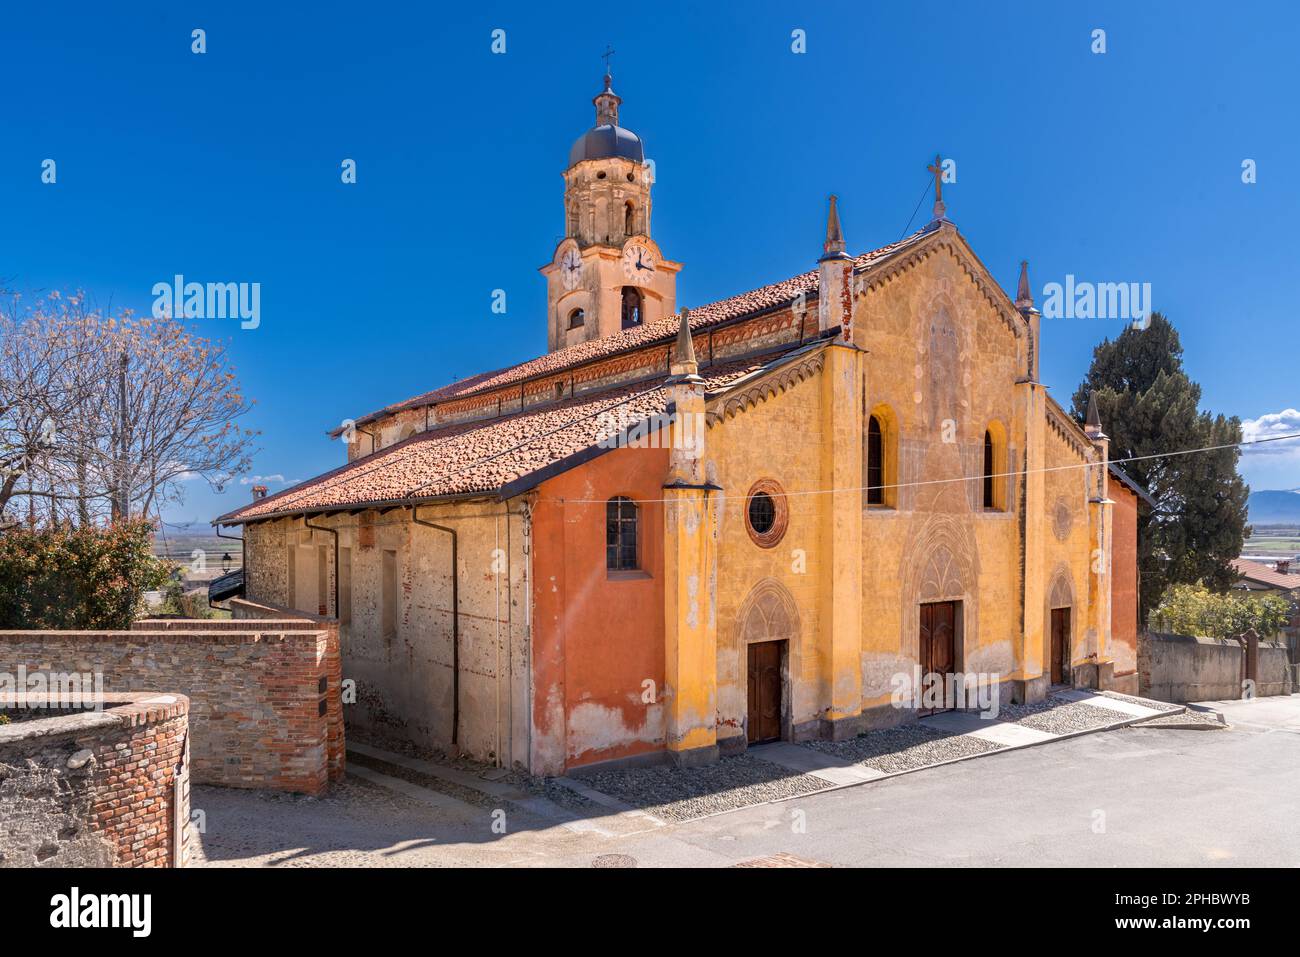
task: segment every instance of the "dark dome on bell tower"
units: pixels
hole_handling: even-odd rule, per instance
[[[574,142],[570,152],[569,161],[570,167],[584,160],[620,157],[639,163],[644,163],[644,149],[640,138],[631,131],[618,125],[618,109],[622,100],[612,89],[612,76],[607,73],[604,78],[604,90],[593,99],[596,110],[596,124]]]

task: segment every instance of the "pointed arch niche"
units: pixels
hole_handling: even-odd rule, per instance
[[[1083,615],[1076,603],[1073,576],[1068,562],[1062,560],[1056,566],[1052,574],[1050,587],[1047,592],[1046,606],[1043,611],[1043,639],[1042,658],[1044,674],[1050,674],[1051,648],[1051,622],[1053,609],[1069,609],[1071,626],[1067,654],[1069,661],[1073,662],[1080,644]]]
[[[970,529],[958,518],[945,514],[933,514],[918,533],[910,539],[900,567],[900,577],[902,582],[900,615],[901,655],[914,663],[919,657],[920,604],[947,600],[960,602],[956,662],[958,669],[965,668],[967,637],[978,635],[979,610],[978,593],[979,566],[977,549]]]
[[[790,640],[792,650],[797,643],[800,633],[800,616],[796,602],[787,588],[775,579],[765,578],[755,584],[739,607],[736,618],[736,642],[741,646],[757,641],[776,640]]]

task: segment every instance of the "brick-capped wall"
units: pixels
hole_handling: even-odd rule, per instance
[[[131,631],[0,631],[0,671],[14,672],[21,663],[30,672],[102,672],[106,694],[155,688],[173,689],[188,696],[193,780],[197,783],[319,794],[344,773],[337,634],[327,629],[302,627],[303,622],[148,621]]]
[[[329,782],[341,780],[345,772],[345,755],[344,720],[341,700],[342,664],[337,620],[284,609],[273,609],[240,599],[232,599],[231,606],[235,620],[209,620],[201,621],[150,619],[137,622],[132,626],[135,631],[177,631],[193,633],[197,626],[205,633],[216,631],[259,632],[308,632],[324,635],[325,648],[322,660],[323,672],[326,677],[326,692],[321,696],[325,701],[327,772]]]
[[[84,866],[157,867],[184,866],[189,855],[188,701],[184,695],[137,693],[111,696],[102,710],[17,721],[0,727],[0,866]]]
[[[243,598],[236,598],[229,601],[233,620],[222,624],[234,628],[252,628],[313,631],[323,632],[326,637],[326,650],[325,663],[328,674],[327,725],[328,772],[330,781],[340,780],[345,772],[345,725],[341,699],[342,663],[338,620],[332,617],[315,615],[257,603]]]

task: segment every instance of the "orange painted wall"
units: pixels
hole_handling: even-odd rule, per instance
[[[664,741],[664,717],[660,698],[664,677],[663,506],[660,502],[669,453],[661,449],[617,449],[541,484],[533,516],[533,740],[534,772],[557,773],[565,768],[662,749]],[[640,573],[606,571],[605,501],[620,494],[639,503]],[[646,680],[653,682],[647,700]]]
[[[1109,483],[1110,496],[1115,503],[1112,514],[1112,656],[1115,661],[1115,676],[1134,673],[1136,669],[1138,618],[1137,525],[1138,511],[1138,497],[1112,477]]]

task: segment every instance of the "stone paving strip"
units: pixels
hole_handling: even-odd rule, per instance
[[[1072,690],[1059,692],[1032,706],[1004,706],[996,719],[987,720],[971,712],[947,712],[926,717],[914,723],[868,732],[844,741],[779,742],[751,747],[744,755],[724,759],[711,766],[687,769],[663,766],[579,773],[583,785],[675,824],[760,804],[779,802],[805,794],[851,786],[958,761],[1182,713],[1182,706],[1105,693]]]
[[[971,712],[945,712],[892,728],[870,731],[844,741],[779,742],[751,747],[743,754],[695,769],[661,765],[617,769],[576,770],[569,777],[544,779],[397,754],[355,740],[348,745],[350,767],[361,777],[419,797],[413,789],[429,789],[426,804],[481,808],[507,807],[573,830],[621,836],[828,790],[843,788],[990,754],[1137,723],[1158,727],[1211,727],[1219,715],[1189,717],[1182,706],[1105,692],[1065,689],[1031,705],[1004,705],[993,720]]]

